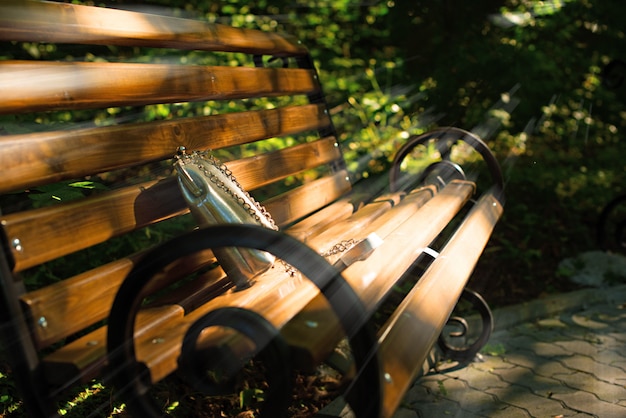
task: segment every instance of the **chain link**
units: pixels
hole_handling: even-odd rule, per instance
[[[318,254],[325,258],[335,255],[344,253],[358,243],[360,241],[353,239],[347,239],[339,242],[334,245],[329,249],[324,252]],[[297,273],[297,269],[292,266],[283,260],[280,260],[285,270],[289,275],[293,277]]]
[[[346,251],[355,245],[357,241],[353,239],[346,239],[348,240],[343,240],[335,245],[325,252],[319,254],[323,257],[329,257],[333,255],[340,254]]]

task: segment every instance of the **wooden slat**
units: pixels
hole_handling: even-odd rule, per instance
[[[19,249],[13,249],[14,271],[20,271],[105,241],[110,238],[188,211],[176,183],[170,179],[169,181],[153,182],[101,194],[89,198],[34,210],[6,215],[0,218],[0,223],[11,240],[19,239],[21,245]]]
[[[134,265],[134,261],[128,258],[119,260],[90,272],[82,274],[73,278],[64,280],[54,285],[25,294],[21,299],[26,311],[36,324],[32,327],[35,340],[39,348],[45,347],[98,322],[106,317],[119,286]],[[40,318],[45,318],[45,326],[40,325]]]
[[[390,377],[384,386],[383,407],[382,417],[391,417],[399,404],[403,393],[407,390],[422,366],[431,348],[435,343],[459,298],[502,212],[502,206],[493,195],[485,195],[475,206],[433,263],[394,313],[382,330],[379,352],[379,358],[383,362],[381,367]]]
[[[121,266],[119,274],[115,269],[123,260],[93,271],[56,284],[48,288],[29,293],[23,298],[31,316],[37,318],[46,315],[48,326],[44,329],[35,330],[43,346],[69,335],[105,317],[119,285],[134,263],[128,260]],[[61,359],[67,360],[68,354],[62,349],[54,356],[56,360],[47,368],[61,374],[61,370],[68,369],[74,371],[88,365],[85,359],[95,360],[99,355],[103,355],[101,345],[93,344],[88,347],[81,346],[83,351],[76,362],[70,362],[63,368]],[[382,202],[375,202],[357,212],[359,221],[352,219],[347,223],[354,229],[366,224],[391,206],[389,199]],[[176,303],[190,310],[199,308],[197,292],[185,290],[184,297],[165,297],[172,304]],[[186,260],[168,270],[184,268],[189,269],[192,264],[194,268],[198,264]],[[211,279],[211,284],[215,283],[220,277]],[[94,297],[82,297],[87,292]],[[87,340],[100,339],[94,335]],[[76,312],[83,312],[83,316],[77,316]],[[100,280],[107,275],[107,281]],[[67,350],[76,350],[75,346]],[[91,313],[97,308],[97,313]],[[194,281],[193,286],[198,286]]]
[[[209,51],[227,51],[269,55],[303,55],[307,53],[306,49],[291,37],[247,29],[242,29],[216,24],[211,24],[199,21],[127,11],[48,2],[41,2],[28,0],[0,1],[0,40],[16,41],[139,46],[176,48],[185,50],[194,49]]]
[[[83,382],[87,381],[95,377],[105,364],[106,360],[106,327],[102,327],[68,344],[61,349],[54,352],[43,359],[43,372],[52,384],[64,385],[79,376]],[[184,314],[183,308],[177,305],[166,305],[142,310],[137,317],[137,335],[145,334],[158,329],[169,322],[182,318]]]
[[[317,83],[311,70],[291,68],[207,67],[192,65],[109,63],[15,61],[0,62],[0,89],[4,97],[0,104],[0,114],[50,110],[101,108],[121,106],[135,106],[156,103],[170,103],[207,100],[224,100],[270,96],[306,94],[317,91]]]
[[[177,368],[178,351],[184,334],[190,325],[208,312],[218,307],[227,306],[238,306],[244,308],[253,303],[261,309],[274,304],[276,300],[296,289],[301,293],[310,293],[314,285],[298,276],[292,277],[281,268],[275,268],[257,278],[257,284],[247,289],[226,293],[210,301],[183,317],[174,318],[169,316],[158,322],[158,326],[146,328],[146,323],[139,325],[136,331],[138,358],[154,366],[150,371],[154,381],[159,381]],[[105,366],[106,342],[106,328],[103,327],[83,337],[77,341],[62,347],[44,359],[44,369],[51,374],[50,378],[60,383],[64,381],[51,375],[55,373],[64,376],[80,374],[89,377],[95,374]],[[294,315],[296,307],[286,309],[288,315]],[[148,308],[149,316],[153,308]],[[160,342],[155,348],[155,340]],[[179,306],[174,304],[175,308],[183,309]],[[89,344],[95,340],[98,344]]]
[[[198,307],[230,289],[232,282],[228,280],[220,269],[216,269],[215,274],[211,272],[195,280],[184,287],[166,296],[165,301],[159,298],[159,305],[142,310],[138,317],[136,335],[139,336],[151,330],[158,332],[159,328],[165,325],[170,321],[180,320],[185,312]],[[43,359],[44,372],[53,384],[64,384],[76,376],[80,376],[83,382],[95,378],[106,364],[106,335],[107,327],[104,326],[62,347]],[[155,319],[152,324],[151,319]]]
[[[112,262],[70,278],[24,294],[20,299],[27,315],[35,321],[33,328],[33,336],[38,347],[43,348],[99,322],[107,317],[113,300],[120,285],[142,254],[135,255]],[[207,250],[177,261],[151,283],[148,293],[162,287],[171,282],[215,261],[212,252]],[[45,326],[40,326],[39,318],[45,318]],[[213,281],[217,281],[220,277],[208,277]],[[180,301],[190,297],[186,294]],[[182,302],[180,306],[187,307]]]
[[[322,231],[309,237],[305,243],[314,249],[319,253],[325,253],[332,247],[339,242],[343,240],[358,240],[366,237],[362,235],[365,227],[370,224],[380,216],[391,209],[393,205],[392,201],[388,200],[377,200],[366,205],[347,219],[337,222]]]
[[[465,203],[473,191],[473,184],[455,182],[430,199],[431,191],[426,191],[416,195],[407,204],[397,206],[365,228],[363,235],[374,231],[384,239],[384,243],[372,253],[370,257],[347,268],[342,274],[360,297],[368,309],[373,311],[412,263],[434,239]],[[342,337],[342,330],[330,307],[320,294],[313,302],[301,310],[291,323],[286,325],[282,332],[285,339],[295,350],[298,361],[302,362],[301,367],[310,367],[325,358]],[[318,325],[310,331],[307,339],[301,339],[302,327],[310,322],[313,321]]]
[[[267,200],[264,204],[278,225],[284,225],[295,221],[319,209],[336,200],[350,190],[351,186],[347,172],[343,170],[331,176],[324,177],[311,182],[285,193]]]
[[[354,213],[355,209],[353,198],[347,197],[341,199],[322,209],[314,213],[293,225],[288,228],[285,232],[301,241],[305,241],[310,235],[319,230],[326,228],[336,222],[346,219]]]
[[[215,267],[191,281],[179,287],[167,292],[167,294],[160,296],[156,303],[160,305],[166,304],[171,305],[178,305],[182,307],[186,313],[193,311],[210,300],[230,290],[235,286],[234,282],[229,279],[221,267]],[[206,264],[207,258],[199,259],[203,262],[185,266],[185,268],[191,267],[196,270]],[[212,252],[208,250],[204,252],[212,255]],[[149,289],[146,293],[150,293]]]
[[[306,242],[311,237],[328,228],[335,223],[340,222],[348,218],[365,204],[373,199],[379,192],[379,188],[376,184],[359,182],[351,187],[352,188],[349,194],[328,206],[310,215],[291,226],[286,231],[288,234],[295,237],[304,242]]]
[[[345,278],[362,299],[366,307],[375,308],[381,301],[401,275],[436,237],[464,205],[475,191],[474,183],[467,181],[453,181],[438,193],[416,212],[387,236],[384,243],[366,260],[348,267],[343,273]]]
[[[209,302],[178,321],[169,322],[159,329],[157,334],[149,333],[135,339],[136,353],[138,360],[149,366],[151,376],[154,381],[158,381],[177,369],[177,360],[182,340],[190,325],[207,313],[219,307],[229,306],[250,309],[256,312],[262,313],[263,317],[276,327],[281,328],[287,320],[295,315],[299,309],[316,295],[317,289],[310,281],[297,274],[293,276],[289,275],[279,268],[275,268],[258,277],[255,286],[240,291],[228,293]],[[203,338],[207,338],[212,341],[211,336],[220,340],[223,335],[217,328],[210,328],[203,333]],[[151,342],[157,336],[161,342],[157,351]],[[280,299],[280,304],[276,303]]]
[[[246,190],[252,190],[283,179],[289,176],[338,160],[342,157],[335,138],[331,137],[308,143],[302,144],[280,150],[226,163],[228,167],[234,174],[238,181]]]
[[[75,178],[130,166],[141,162],[163,159],[173,156],[180,145],[190,150],[205,149],[217,149],[252,142],[258,140],[321,128],[329,124],[329,119],[321,105],[306,105],[251,112],[243,112],[221,115],[107,127],[4,136],[0,137],[0,165],[3,169],[3,177],[0,183],[0,193],[34,187],[38,185]]]

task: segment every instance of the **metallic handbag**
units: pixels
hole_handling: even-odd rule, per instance
[[[247,192],[240,185],[227,167],[207,152],[194,151],[189,155],[182,146],[175,158],[174,165],[178,175],[178,182],[183,195],[196,221],[202,226],[233,223],[250,224],[260,225],[274,230],[278,229],[268,212]],[[249,287],[255,277],[271,268],[275,259],[272,255],[266,252],[254,249],[233,247],[213,250],[215,256],[222,267],[238,289]]]

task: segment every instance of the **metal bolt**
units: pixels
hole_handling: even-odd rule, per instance
[[[152,345],[153,344],[160,344],[164,342],[165,340],[164,338],[158,337],[151,340]]]
[[[86,345],[89,346],[95,346],[99,344],[99,341],[97,340],[92,340],[88,341]]]
[[[48,325],[47,320],[44,316],[43,316],[38,319],[38,325],[42,328],[47,328]]]
[[[386,383],[390,383],[390,385],[393,381],[391,375],[389,373],[385,373],[384,375],[384,379]]]
[[[318,323],[314,321],[306,321],[306,326],[310,328],[316,328],[318,327]]]
[[[20,240],[18,238],[14,238],[12,241],[12,245],[15,250],[19,252],[23,251],[23,247]]]

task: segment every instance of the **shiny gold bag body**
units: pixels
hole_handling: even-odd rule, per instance
[[[202,226],[235,223],[260,225],[274,230],[278,229],[267,211],[244,190],[227,168],[207,152],[195,151],[188,155],[182,147],[175,159],[174,166],[178,175],[178,182],[183,195],[196,221]],[[269,253],[255,249],[230,247],[212,250],[221,266],[238,288],[248,287],[256,276],[271,268],[274,262],[274,257]]]

